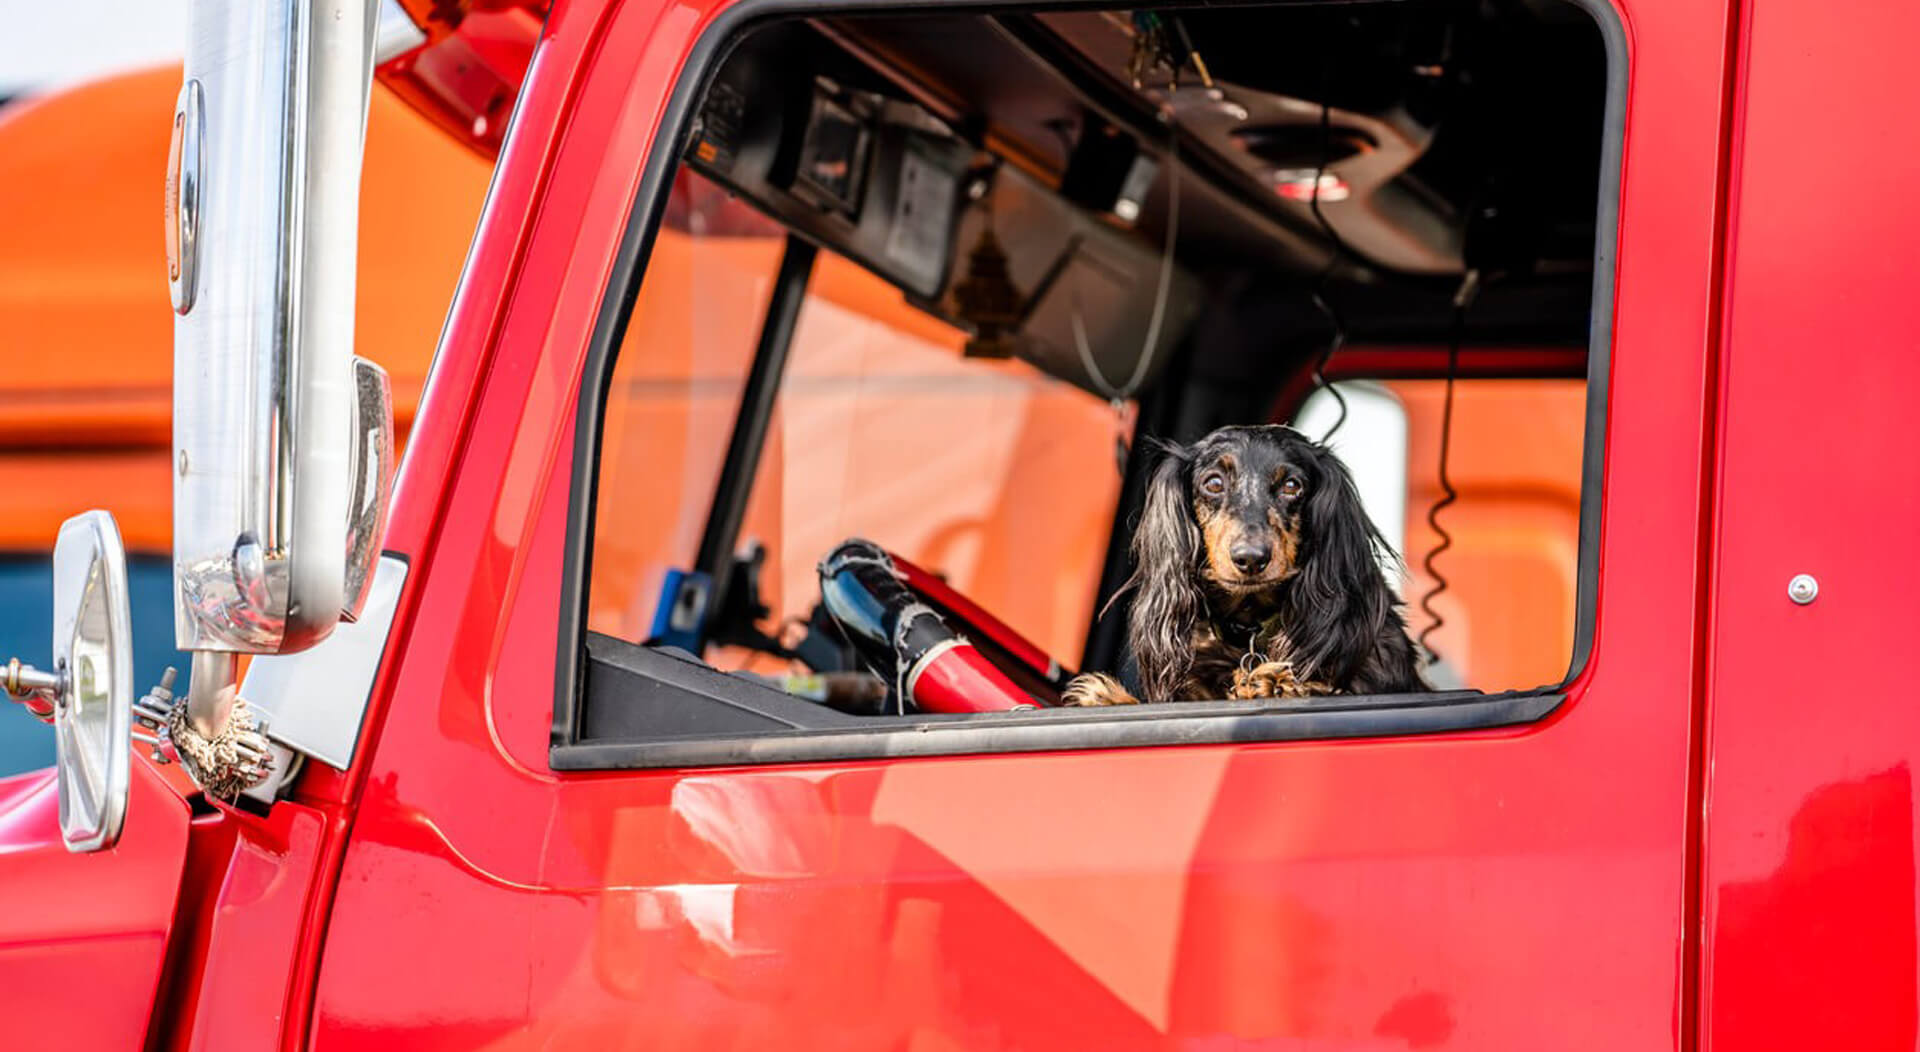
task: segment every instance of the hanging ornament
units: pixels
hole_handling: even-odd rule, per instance
[[[964,355],[977,358],[1008,358],[1014,355],[1014,333],[1023,318],[1024,297],[1010,280],[1007,256],[996,239],[990,210],[979,238],[969,253],[966,277],[953,289],[958,316],[972,327],[973,334],[964,347]]]
[[[1206,89],[1213,90],[1215,85],[1205,61],[1193,44],[1184,23],[1176,16],[1165,16],[1149,11],[1136,11],[1130,17],[1133,39],[1127,66],[1128,74],[1134,89],[1143,89],[1153,74],[1164,74],[1169,93],[1178,88],[1181,71],[1190,65]]]

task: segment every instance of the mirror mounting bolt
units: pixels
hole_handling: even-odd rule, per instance
[[[178,755],[167,732],[169,718],[176,701],[172,688],[177,676],[176,669],[170,666],[165,669],[159,684],[134,704],[133,717],[142,729],[134,731],[134,739],[150,747],[150,758],[157,764],[169,764],[177,761]]]

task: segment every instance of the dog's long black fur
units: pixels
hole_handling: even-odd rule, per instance
[[[1379,555],[1396,558],[1367,516],[1347,467],[1329,450],[1286,426],[1223,427],[1190,446],[1167,445],[1150,482],[1132,547],[1135,564],[1128,639],[1147,700],[1193,700],[1244,697],[1393,693],[1427,690],[1416,647],[1408,636],[1399,599],[1387,583]],[[1108,676],[1083,676],[1067,691],[1069,704],[1120,704],[1136,700]],[[1265,676],[1247,676],[1256,665],[1265,667]]]

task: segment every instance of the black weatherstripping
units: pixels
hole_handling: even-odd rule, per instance
[[[665,653],[596,637],[590,659],[586,612],[602,415],[617,350],[621,347],[697,104],[725,56],[747,28],[781,18],[931,9],[989,14],[1042,9],[971,0],[901,3],[882,0],[744,0],[723,10],[693,44],[683,77],[669,98],[636,194],[587,354],[578,407],[556,647],[556,685],[550,761],[555,770],[591,770],[864,759],[889,757],[1372,737],[1477,730],[1535,722],[1556,710],[1565,697],[1557,691],[1490,695],[1458,693],[1320,699],[1306,703],[1190,703],[958,716],[850,717]],[[1568,679],[1587,664],[1596,602],[1600,479],[1628,57],[1624,25],[1607,0],[1569,0],[1593,18],[1605,43],[1608,82],[1596,240],[1575,650]],[[638,690],[697,711],[639,726],[627,719],[661,707],[636,703]],[[717,707],[727,712],[725,719],[696,712]],[[603,690],[621,695],[591,703]]]
[[[1558,694],[1507,694],[1488,696],[1433,695],[1410,696],[1414,703],[1339,710],[1246,710],[1246,703],[1179,703],[1178,713],[1157,705],[1122,708],[1123,716],[1096,709],[1052,709],[1039,716],[1019,712],[969,715],[964,724],[934,722],[938,717],[921,717],[906,728],[814,729],[735,736],[714,735],[674,740],[640,733],[552,748],[549,761],[555,771],[679,768],[862,760],[899,757],[997,754],[1178,745],[1198,745],[1344,739],[1483,730],[1536,722],[1551,713],[1565,697]],[[899,717],[866,717],[898,723]]]
[[[586,643],[594,669],[586,693],[585,742],[554,745],[549,758],[555,770],[666,768],[1168,745],[1313,740],[1490,729],[1533,722],[1554,711],[1565,698],[1561,694],[1455,692],[1263,702],[1186,702],[1089,709],[1053,709],[965,715],[851,716],[717,670],[676,652],[639,646],[590,632]]]

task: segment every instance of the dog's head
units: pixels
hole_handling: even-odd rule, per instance
[[[1168,697],[1188,668],[1193,631],[1204,611],[1223,616],[1230,608],[1275,606],[1285,590],[1294,609],[1307,610],[1315,620],[1345,616],[1355,598],[1375,594],[1382,575],[1374,553],[1385,545],[1365,512],[1348,470],[1332,452],[1290,428],[1272,425],[1224,427],[1187,446],[1169,446],[1150,483],[1141,520],[1133,542],[1138,592],[1132,611],[1130,637],[1150,696]]]
[[[1265,591],[1299,573],[1304,520],[1310,491],[1318,491],[1326,482],[1322,451],[1292,429],[1235,427],[1217,430],[1187,451],[1186,485],[1192,516],[1201,537],[1199,574],[1229,597]]]

